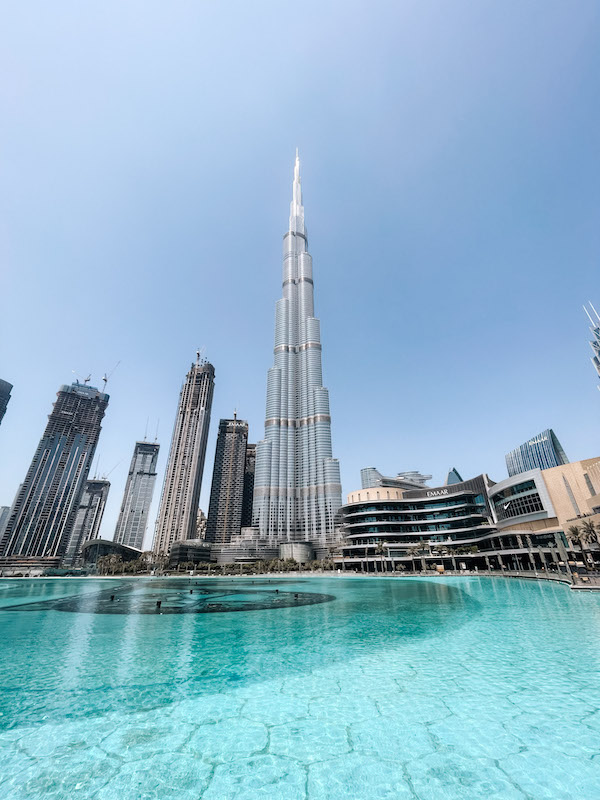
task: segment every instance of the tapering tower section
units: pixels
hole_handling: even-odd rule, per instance
[[[272,545],[288,541],[309,541],[322,548],[334,540],[334,517],[341,504],[340,463],[332,457],[331,424],[328,390],[323,386],[319,321],[314,314],[312,259],[309,253],[302,198],[299,157],[296,153],[289,227],[283,238],[283,297],[276,303],[274,357],[274,365],[268,370],[267,387],[265,439],[257,444],[253,516],[253,524],[260,538]]]
[[[195,538],[197,517],[208,435],[214,387],[214,368],[210,363],[201,360],[198,352],[196,363],[192,364],[181,391],[155,531],[153,549],[156,554],[167,555],[175,541]]]

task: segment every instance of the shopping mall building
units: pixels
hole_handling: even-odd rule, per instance
[[[600,530],[600,457],[544,469],[536,468],[517,474],[497,483],[484,474],[465,481],[452,469],[444,486],[432,488],[402,478],[386,479],[379,475],[375,485],[352,492],[341,510],[341,532],[343,541],[334,559],[339,569],[367,572],[482,569],[554,571],[567,568],[567,563],[585,565],[593,555],[599,562],[600,554],[597,543],[587,546],[589,552],[585,559],[579,545],[571,546],[568,529],[586,520],[594,521]]]

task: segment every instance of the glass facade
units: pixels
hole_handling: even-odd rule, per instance
[[[159,443],[135,442],[134,451],[128,474],[126,485],[115,532],[114,541],[141,550],[148,523],[148,518],[157,474],[156,469],[159,450]]]
[[[594,367],[599,377],[600,377],[600,316],[592,304],[590,302],[590,312],[584,305],[584,309],[588,317],[591,324],[590,331],[592,335],[590,342],[593,354],[591,358]],[[598,387],[600,390],[600,385]]]
[[[432,496],[449,489],[437,489],[405,492],[401,499],[384,499],[353,503],[342,507],[342,523],[345,537],[344,552],[350,556],[354,550],[383,544],[387,547],[394,546],[396,555],[406,554],[411,548],[417,546],[426,547],[447,543],[466,542],[480,539],[490,534],[493,530],[484,477],[480,477],[453,485],[450,493],[442,497]]]
[[[282,298],[277,301],[275,321],[274,362],[267,375],[265,438],[257,444],[252,518],[260,540],[268,541],[270,548],[285,541],[308,541],[323,547],[335,540],[335,518],[341,504],[341,488],[339,464],[332,454],[331,421],[328,390],[323,385],[321,354],[320,322],[314,315],[313,271],[304,218],[299,159],[296,155],[289,226],[283,240],[283,265]]]
[[[206,361],[201,361],[199,352],[196,363],[192,364],[180,393],[179,404],[173,432],[154,536],[153,549],[156,554],[168,554],[173,542],[195,538],[197,518],[211,413],[215,374],[214,367]]]
[[[560,443],[552,430],[547,429],[509,453],[505,456],[508,473],[511,477],[533,469],[546,469],[569,463],[568,459]]]
[[[493,494],[492,500],[498,521],[522,516],[522,515],[540,512],[545,510],[534,480],[532,479],[512,486]]]
[[[63,559],[70,538],[101,430],[101,425],[109,400],[108,395],[91,386],[76,383],[61,386],[47,424],[24,481],[19,490],[0,544],[0,556]]]
[[[216,448],[206,533],[206,541],[221,544],[229,543],[233,537],[240,534],[242,523],[248,432],[248,422],[235,419],[220,419]]]
[[[1,423],[5,413],[11,396],[11,392],[13,385],[8,382],[4,380],[0,379],[0,423]]]
[[[110,488],[110,481],[103,479],[93,479],[86,481],[84,492],[78,507],[72,533],[70,537],[63,563],[65,565],[77,564],[81,556],[83,546],[87,541],[98,538],[101,524]]]

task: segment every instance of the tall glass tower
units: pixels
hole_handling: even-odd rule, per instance
[[[547,469],[570,463],[564,450],[552,429],[547,429],[508,453],[505,457],[508,473],[511,477],[532,469]]]
[[[7,381],[0,379],[0,423],[3,418],[5,413],[11,396],[11,391],[14,386]]]
[[[137,441],[135,445],[115,532],[114,541],[121,544],[141,550],[148,523],[148,516],[152,500],[157,473],[156,469],[160,444],[143,441]]]
[[[253,515],[253,524],[260,539],[266,539],[272,545],[288,541],[309,541],[318,546],[333,541],[335,515],[341,504],[340,463],[332,457],[331,424],[328,390],[323,386],[319,319],[314,317],[312,259],[309,253],[302,198],[299,157],[296,153],[289,227],[283,238],[283,295],[276,305],[274,353],[274,365],[268,370],[265,431],[265,438],[257,444]]]
[[[77,511],[72,531],[63,561],[65,565],[77,564],[80,559],[83,545],[89,540],[98,538],[101,524],[110,488],[110,481],[103,479],[91,479],[86,481],[85,486]]]
[[[60,559],[64,558],[96,448],[101,429],[101,425],[109,400],[108,395],[91,386],[76,383],[61,386],[47,424],[24,481],[18,491],[0,546],[0,555]]]
[[[214,386],[214,368],[209,362],[201,361],[198,353],[196,363],[192,364],[181,391],[155,531],[153,549],[156,554],[167,555],[174,541],[196,538],[196,525],[208,435]]]

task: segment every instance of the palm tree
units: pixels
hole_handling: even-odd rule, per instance
[[[589,556],[588,561],[594,564],[594,559],[590,546],[593,542],[597,543],[598,541],[597,531],[594,522],[591,520],[585,520],[582,524],[580,536],[580,541],[588,545],[587,549]]]
[[[598,535],[600,532],[596,527],[593,520],[584,520],[582,523],[582,531],[590,536],[590,541],[595,541],[599,543]]]
[[[571,525],[568,530],[568,538],[572,549],[574,549],[572,544],[576,543],[580,548],[583,554],[584,549],[583,544],[582,534],[580,528],[576,525]]]
[[[411,546],[407,551],[411,559],[413,572],[416,572],[416,556],[418,556],[420,552],[420,548],[416,546]]]
[[[381,570],[382,574],[384,570],[383,565],[383,557],[384,547],[383,543],[379,540],[377,544],[375,549],[375,553],[380,556]]]
[[[449,555],[451,559],[453,567],[453,571],[455,572],[457,571],[457,567],[456,556],[455,550],[448,550]]]
[[[108,570],[108,556],[104,555],[97,558],[96,566],[100,574],[105,574]]]

